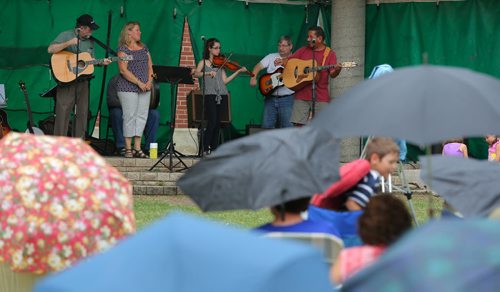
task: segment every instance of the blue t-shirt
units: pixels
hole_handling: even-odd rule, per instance
[[[320,233],[324,233],[333,235],[340,238],[340,234],[333,224],[327,222],[317,221],[305,220],[296,224],[285,226],[276,226],[269,223],[256,228],[254,230],[265,232],[297,232]]]

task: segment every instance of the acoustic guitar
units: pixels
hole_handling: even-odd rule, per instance
[[[339,65],[343,68],[352,68],[357,66],[357,62],[343,62],[339,64],[328,65],[324,66],[316,66],[316,62],[312,60],[304,60],[293,58],[289,59],[283,71],[282,76],[283,82],[285,86],[294,91],[296,91],[311,83],[315,74],[316,82],[319,77],[321,75],[312,73],[332,68],[333,67]]]
[[[30,103],[29,98],[24,81],[20,80],[22,81],[19,81],[19,85],[24,95],[27,108],[28,116],[28,128],[25,133],[29,133],[37,135],[44,135],[44,132],[40,129],[34,126],[34,125]]]
[[[261,75],[259,79],[259,89],[262,95],[267,96],[271,94],[278,88],[284,85],[282,76],[283,68],[279,68],[274,71],[274,72]]]
[[[6,135],[11,131],[12,131],[8,123],[6,112],[1,109],[0,110],[0,139],[4,137]]]
[[[78,54],[78,66],[76,66],[76,54],[66,51],[62,51],[52,55],[51,60],[51,64],[52,72],[56,80],[60,83],[69,83],[73,81],[78,77],[91,75],[94,71],[94,65],[103,64],[105,59],[93,59],[89,52],[83,52]],[[113,61],[129,61],[133,60],[133,56],[127,55],[122,57],[113,57],[107,58]]]

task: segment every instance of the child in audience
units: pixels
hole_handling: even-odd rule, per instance
[[[443,144],[443,148],[442,153],[443,156],[452,156],[463,157],[468,158],[468,151],[467,146],[463,143],[463,139],[459,138],[455,138],[455,139],[446,140]]]
[[[339,233],[333,224],[324,221],[314,222],[310,220],[304,220],[300,213],[306,211],[311,197],[305,197],[280,204],[272,207],[271,211],[274,217],[274,221],[256,228],[257,231],[270,232],[301,232],[324,233],[340,237]]]
[[[376,137],[371,139],[366,148],[366,159],[369,161],[371,170],[358,184],[344,194],[342,196],[345,201],[345,209],[349,211],[355,211],[363,209],[374,194],[380,190],[380,178],[383,177],[387,179],[389,175],[396,169],[399,158],[399,148],[396,144],[393,139],[385,137]]]
[[[485,139],[489,146],[488,151],[488,160],[491,161],[500,161],[500,141],[497,136],[493,135],[486,135]]]
[[[383,194],[373,197],[367,204],[363,214],[359,217],[358,226],[358,233],[365,245],[343,249],[340,253],[337,260],[331,269],[330,274],[331,280],[336,284],[342,284],[346,279],[373,262],[393,243],[412,227],[412,219],[404,203],[394,195]]]

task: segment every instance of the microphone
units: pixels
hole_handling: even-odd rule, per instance
[[[314,45],[316,42],[316,38],[312,38],[311,41]]]
[[[200,37],[202,41],[205,41],[205,36],[203,35]]]

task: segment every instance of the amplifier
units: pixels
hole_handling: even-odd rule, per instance
[[[198,127],[201,122],[202,118],[202,97],[201,90],[194,90],[189,93],[187,97],[188,119],[188,127],[193,128]],[[222,126],[229,125],[231,122],[231,108],[230,103],[231,99],[231,95],[229,94],[227,99],[223,99],[221,105],[222,108],[221,121]]]

